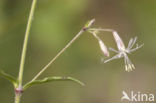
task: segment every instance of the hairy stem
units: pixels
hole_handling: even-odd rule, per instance
[[[78,38],[85,30],[86,29],[82,29],[69,43],[54,57],[46,66],[42,69],[41,70],[31,81],[33,81],[37,79],[50,65],[64,52],[68,47],[70,47],[71,44],[77,39],[78,39]]]

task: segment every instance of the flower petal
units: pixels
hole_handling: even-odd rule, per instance
[[[105,56],[109,57],[109,52],[106,46],[101,39],[100,41],[99,39],[99,44],[101,49]]]
[[[125,50],[125,46],[122,40],[116,31],[113,31],[113,35],[116,42],[117,46],[119,50],[120,51],[121,51]]]

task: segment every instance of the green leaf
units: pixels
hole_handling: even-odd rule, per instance
[[[0,71],[0,76],[1,76],[6,79],[12,83],[14,87],[17,87],[18,83],[16,79],[10,75],[1,70]]]
[[[73,81],[78,83],[83,86],[85,86],[83,85],[85,84],[80,81],[74,78],[70,77],[47,77],[41,80],[35,80],[26,84],[23,86],[24,90],[32,86],[37,84],[41,84],[49,82],[58,81]]]
[[[92,27],[92,25],[95,21],[95,19],[91,19],[93,20],[89,20],[85,25],[85,28],[89,28],[91,25]]]

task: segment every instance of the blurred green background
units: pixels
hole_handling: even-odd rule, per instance
[[[24,75],[24,81],[25,83],[32,79],[35,75],[38,72],[71,40],[82,27],[86,21],[95,18],[96,20],[95,25],[96,27],[111,28],[117,30],[125,43],[127,44],[130,38],[137,36],[138,38],[138,43],[145,43],[144,47],[135,52],[129,56],[136,68],[134,71],[129,73],[124,70],[124,64],[123,59],[113,61],[105,64],[100,61],[103,56],[96,40],[90,33],[84,33],[79,39],[74,42],[72,46],[59,57],[40,78],[47,76],[72,76],[84,82],[87,86],[83,87],[73,82],[56,82],[35,86],[24,92],[22,99],[22,103],[120,103],[123,89],[128,92],[132,90],[136,92],[149,93],[156,94],[155,82],[156,66],[156,25],[156,0],[38,0],[37,7],[35,13],[29,41],[27,54]],[[14,76],[17,76],[19,68],[20,57],[21,53],[27,20],[32,0],[0,0],[0,68],[6,72]],[[0,103],[13,103],[14,99],[13,88],[7,81],[0,77]],[[106,32],[102,37],[107,46],[117,47],[111,34]],[[111,57],[115,54],[111,53]]]

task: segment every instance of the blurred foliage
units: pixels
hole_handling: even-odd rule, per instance
[[[155,65],[156,55],[155,56],[156,49],[155,42],[156,34],[156,20],[155,22],[156,14],[156,0],[38,0],[36,11],[34,17],[28,49],[25,67],[24,78],[24,82],[31,80],[34,75],[46,64],[72,39],[88,19],[96,18],[95,26],[100,26],[106,28],[111,28],[117,30],[126,44],[131,37],[138,36],[138,43],[145,43],[144,47],[129,56],[137,69],[132,72],[128,73],[124,71],[124,65],[123,60],[115,60],[106,64],[101,63],[100,60],[103,56],[96,40],[90,34],[86,33],[83,35],[65,52],[55,62],[41,77],[42,78],[46,76],[70,76],[78,79],[84,82],[87,86],[83,87],[70,82],[60,82],[40,85],[32,87],[25,92],[22,99],[22,103],[95,103],[113,103],[120,102],[120,99],[122,90],[131,91],[131,90],[145,92],[156,93],[155,83],[156,63]],[[12,75],[17,76],[18,72],[20,58],[25,30],[28,16],[31,4],[31,0],[1,0],[0,3],[0,68]],[[13,103],[14,97],[12,85],[11,85],[6,81],[0,77],[0,103]],[[110,33],[104,33],[103,39],[106,45],[114,47],[116,46]]]

